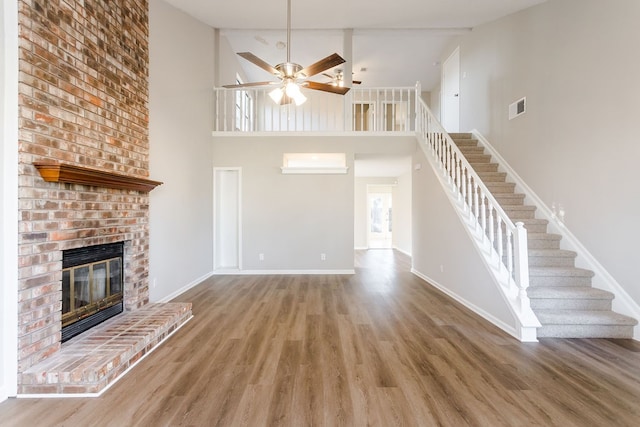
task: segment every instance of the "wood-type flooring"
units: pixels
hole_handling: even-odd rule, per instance
[[[640,343],[632,340],[587,339],[541,339],[539,343],[521,343],[410,273],[410,258],[388,250],[357,251],[355,275],[214,276],[175,300],[192,302],[194,318],[98,398],[10,399],[0,404],[0,426],[414,426],[640,426]]]

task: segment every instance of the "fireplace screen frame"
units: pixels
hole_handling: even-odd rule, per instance
[[[111,317],[123,312],[124,286],[124,246],[122,242],[110,244],[71,249],[63,252],[62,291],[61,341],[64,342]]]

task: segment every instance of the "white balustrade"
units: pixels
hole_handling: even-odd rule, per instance
[[[214,89],[214,132],[353,132],[398,132],[413,133],[415,129],[416,91],[415,87],[399,88],[353,88],[344,96],[313,90],[303,90],[308,101],[299,106],[292,104],[279,106],[268,95],[274,86],[252,88],[234,89],[218,88]]]
[[[496,270],[506,274],[507,292],[517,299],[520,311],[529,311],[530,307],[526,291],[528,284],[528,256],[526,231],[522,223],[514,224],[473,169],[449,135],[435,118],[424,102],[419,98],[416,122],[418,136],[426,145],[456,195],[460,208],[471,222],[472,228],[478,231],[480,240],[484,243]]]

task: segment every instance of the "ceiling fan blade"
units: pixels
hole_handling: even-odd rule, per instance
[[[303,82],[303,86],[310,89],[323,91],[342,95],[346,94],[350,88],[346,87],[334,86],[334,85],[317,82],[311,81]]]
[[[247,87],[260,86],[276,84],[280,84],[280,82],[266,81],[262,81],[264,82],[254,82],[238,84],[223,85],[222,87],[227,88],[240,88]]]
[[[346,62],[345,60],[336,53],[335,53],[299,71],[296,75],[304,74],[304,76],[309,77],[313,76],[324,71]]]
[[[331,75],[326,73],[322,73],[322,75],[332,80],[334,79],[334,76]]]
[[[358,84],[356,85],[362,84],[362,81],[357,80],[353,80],[352,83],[353,84]]]
[[[239,56],[249,61],[268,72],[279,77],[281,76],[281,72],[274,67],[258,57],[253,54],[249,52],[241,52],[236,54],[240,55]]]

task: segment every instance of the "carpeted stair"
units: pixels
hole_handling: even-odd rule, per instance
[[[495,198],[513,222],[523,222],[528,232],[530,286],[528,292],[532,308],[542,325],[538,330],[538,337],[591,338],[632,338],[634,326],[638,323],[636,319],[613,312],[612,307],[613,293],[591,287],[593,272],[575,267],[575,252],[560,249],[561,236],[547,232],[548,221],[535,218],[536,207],[524,204],[525,195],[515,193],[515,184],[506,182],[506,174],[498,171],[498,163],[491,163],[491,156],[484,154],[484,150],[470,134],[450,134],[454,141]]]

